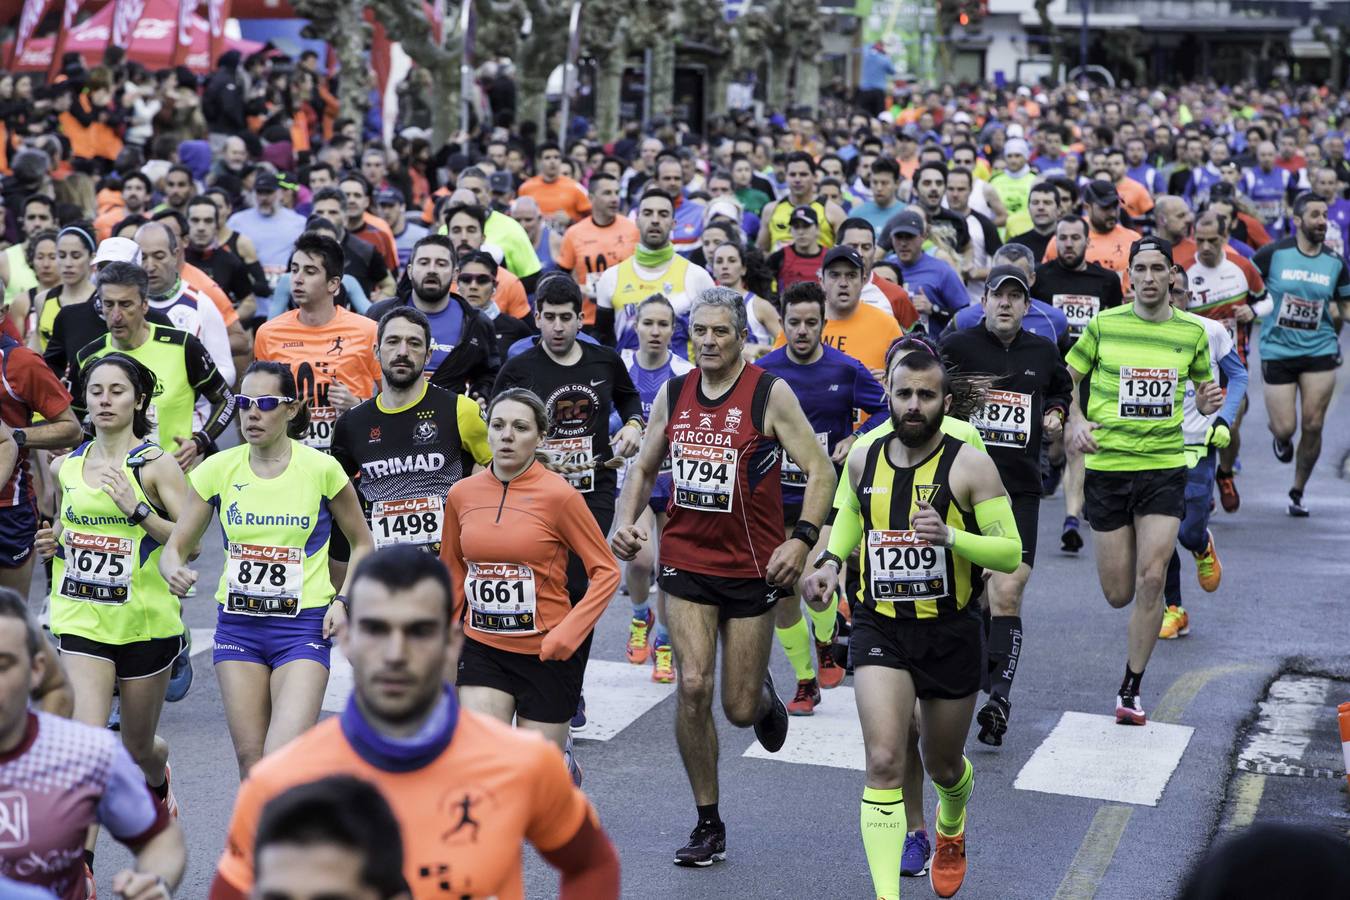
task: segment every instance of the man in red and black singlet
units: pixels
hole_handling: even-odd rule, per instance
[[[648,502],[658,472],[668,457],[674,485],[661,542],[659,583],[667,597],[667,624],[679,667],[676,736],[698,809],[698,822],[687,845],[676,852],[676,864],[703,867],[726,857],[726,831],[718,812],[717,739],[712,716],[717,640],[723,640],[722,706],[730,722],[741,727],[753,725],[759,742],[772,753],[781,748],[787,736],[787,714],[767,672],[774,622],[771,613],[779,594],[791,596],[831,503],[836,473],[788,384],[741,358],[747,335],[745,303],[737,292],[715,287],[699,294],[690,312],[690,332],[698,370],[671,380],[655,399],[642,448],[624,484],[611,545],[620,559],[631,560],[650,535],[635,522]],[[782,541],[781,452],[799,463],[807,478],[800,520],[790,539]]]
[[[781,295],[794,284],[805,281],[819,281],[821,265],[825,251],[820,238],[821,232],[817,211],[808,205],[794,208],[788,220],[792,241],[772,253],[766,261],[776,280],[777,291]]]

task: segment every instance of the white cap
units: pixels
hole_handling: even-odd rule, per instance
[[[486,252],[492,256],[500,267],[504,259],[504,251],[495,244],[485,243],[480,246],[480,250]]]
[[[964,111],[957,111],[952,117],[953,124],[971,124],[972,120],[970,114]]]
[[[142,256],[140,246],[132,239],[121,237],[111,237],[102,241],[98,246],[93,263],[96,267],[101,264],[111,262],[128,262],[139,266],[142,262]]]
[[[1023,97],[1031,97],[1032,93],[1030,87],[1023,85],[1016,88],[1016,95]]]
[[[1004,155],[1015,154],[1019,154],[1023,156],[1029,156],[1029,147],[1026,141],[1021,138],[1014,138],[1007,141],[1004,146],[1003,151]]]
[[[711,221],[716,216],[723,216],[731,219],[739,226],[743,213],[739,203],[734,197],[724,196],[712,199],[706,207],[703,218],[704,223]]]
[[[1019,123],[1011,123],[1006,126],[1005,133],[1007,138],[1011,139],[1024,137],[1024,127]]]

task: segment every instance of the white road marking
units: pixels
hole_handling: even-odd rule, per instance
[[[1293,774],[1309,745],[1320,722],[1329,721],[1335,716],[1334,707],[1328,706],[1326,699],[1329,682],[1325,679],[1302,677],[1284,677],[1272,683],[1267,699],[1260,701],[1258,719],[1239,758],[1238,769],[1269,774]]]
[[[784,746],[776,753],[769,753],[755,741],[744,753],[744,757],[774,761],[864,771],[865,765],[862,732],[857,713],[853,687],[842,686],[822,692],[822,701],[811,717],[790,717],[788,736]]]
[[[190,655],[194,657],[202,653],[213,650],[214,636],[214,628],[190,628],[191,636],[191,646]]]
[[[1143,727],[1117,725],[1113,716],[1094,715],[1077,712],[1065,712],[1056,726],[1036,750],[1017,776],[1013,787],[1018,789],[1150,806],[1156,806],[1194,731],[1192,727],[1152,722]]]
[[[652,665],[633,665],[626,662],[601,661],[592,659],[587,664],[584,687],[587,717],[586,727],[573,733],[575,741],[609,741],[660,702],[674,695],[674,685],[651,682]]]

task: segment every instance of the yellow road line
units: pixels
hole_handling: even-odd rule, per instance
[[[1098,809],[1069,867],[1054,896],[1054,900],[1091,900],[1103,879],[1133,811],[1130,806],[1107,804]]]
[[[1193,670],[1183,674],[1174,681],[1157,704],[1150,717],[1152,721],[1174,724],[1178,723],[1188,706],[1205,686],[1212,680],[1228,675],[1259,670],[1261,667],[1254,664],[1232,664]]]
[[[1240,772],[1235,775],[1231,788],[1233,796],[1233,808],[1231,814],[1221,827],[1225,831],[1236,831],[1247,828],[1255,819],[1262,799],[1267,776],[1248,772]]]

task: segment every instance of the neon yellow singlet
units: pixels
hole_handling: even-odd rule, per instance
[[[328,505],[349,482],[339,463],[327,454],[291,440],[291,459],[282,475],[269,479],[260,478],[251,468],[247,443],[211,456],[189,475],[189,482],[198,495],[215,507],[225,540],[225,566],[216,595],[226,612],[256,616],[295,617],[301,610],[326,607],[336,595],[329,577],[329,539],[334,523]]]
[[[69,634],[108,644],[120,645],[181,635],[183,629],[178,602],[157,569],[161,547],[141,526],[131,525],[109,495],[85,482],[83,470],[92,441],[78,447],[62,464],[59,473],[62,495],[60,550],[54,559],[50,600],[52,632],[58,635]],[[139,502],[150,503],[130,465],[124,462],[123,470]],[[129,453],[128,461],[140,457],[154,445],[144,444]]]
[[[794,205],[789,198],[777,203],[770,218],[770,232],[772,248],[777,248],[792,241],[789,221]],[[816,211],[820,230],[819,240],[822,247],[828,249],[835,245],[835,237],[832,225],[827,217],[825,205],[818,201],[812,201],[810,206]]]

